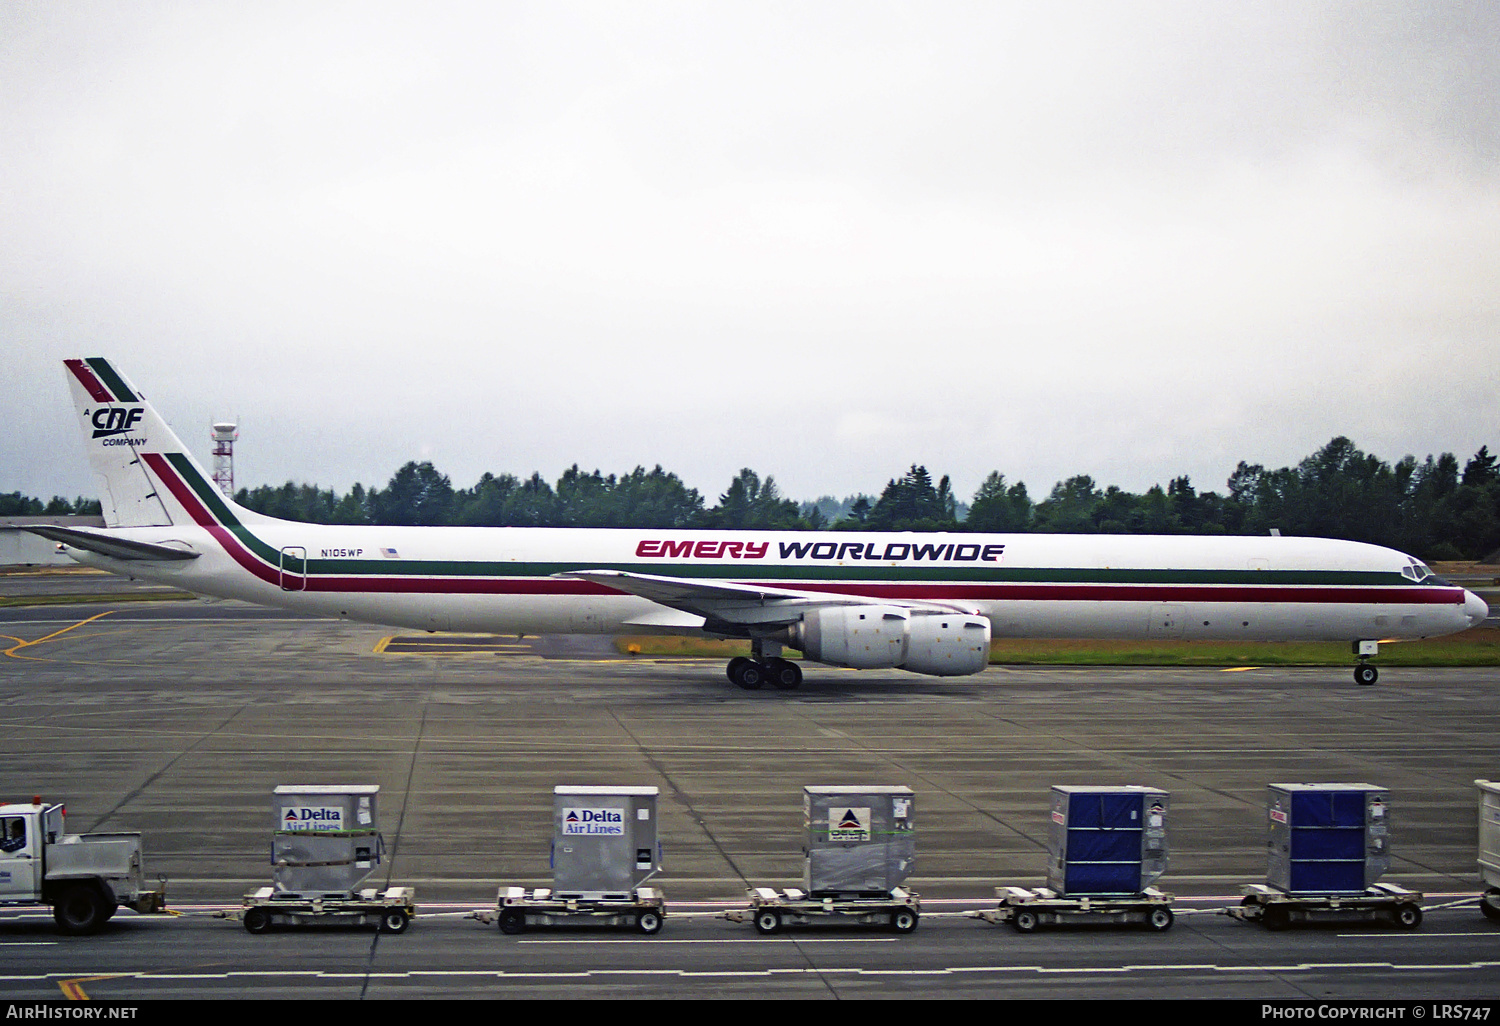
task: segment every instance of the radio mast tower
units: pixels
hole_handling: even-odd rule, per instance
[[[232,500],[234,492],[233,456],[233,444],[238,436],[236,424],[231,422],[220,422],[212,424],[213,456],[213,480],[224,495]]]

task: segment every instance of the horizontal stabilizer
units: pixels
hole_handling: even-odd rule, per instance
[[[19,529],[80,549],[93,552],[115,559],[130,561],[183,561],[197,558],[200,553],[170,545],[138,541],[117,537],[113,533],[47,525],[20,525]]]

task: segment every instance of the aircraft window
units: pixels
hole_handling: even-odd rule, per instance
[[[1412,559],[1410,567],[1412,579],[1418,581],[1423,580],[1433,575],[1432,571],[1422,563]]]

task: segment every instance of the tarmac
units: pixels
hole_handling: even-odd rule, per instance
[[[1476,778],[1500,779],[1500,690],[1495,669],[1384,669],[1376,687],[1355,686],[1346,668],[1203,669],[995,667],[973,677],[944,679],[809,666],[800,690],[745,692],[729,683],[719,661],[622,657],[597,639],[463,641],[217,603],[170,601],[0,608],[0,715],[10,746],[0,797],[66,801],[70,830],[142,830],[149,875],[165,874],[176,917],[117,916],[98,937],[59,938],[45,912],[0,911],[0,993],[9,998],[450,997],[1176,997],[1491,1001],[1500,995],[1500,928],[1478,914]],[[1266,874],[1266,784],[1285,781],[1370,782],[1391,790],[1392,862],[1384,881],[1422,892],[1427,921],[1416,932],[1371,925],[1269,932],[1218,914]],[[1044,884],[1051,785],[1146,784],[1170,791],[1170,868],[1157,886],[1178,896],[1178,921],[1171,931],[1059,928],[1024,936],[964,915],[995,904],[994,887]],[[744,905],[747,886],[796,886],[802,874],[802,789],[805,784],[902,784],[914,789],[922,926],[908,937],[877,928],[806,929],[765,939],[717,914]],[[668,922],[655,938],[613,930],[531,931],[511,938],[471,917],[504,885],[547,886],[552,788],[561,783],[659,786]],[[296,783],[379,783],[387,858],[370,882],[416,887],[419,918],[399,937],[352,929],[291,929],[253,937],[225,918],[246,891],[270,882],[271,788]],[[39,575],[0,575],[0,594],[57,585]]]

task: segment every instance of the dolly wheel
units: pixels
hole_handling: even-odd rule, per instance
[[[918,914],[910,909],[899,909],[891,915],[891,927],[897,934],[907,934],[913,932],[918,926]]]
[[[1034,911],[1027,909],[1021,909],[1014,913],[1010,923],[1018,932],[1029,933],[1034,932],[1039,924],[1039,917]]]
[[[1392,914],[1392,919],[1396,926],[1402,929],[1412,930],[1420,926],[1423,919],[1423,913],[1420,907],[1414,903],[1405,903],[1398,906]]]
[[[636,927],[639,932],[646,935],[652,935],[660,931],[663,921],[661,914],[654,910],[643,910],[637,914],[635,922]]]
[[[525,928],[525,921],[524,914],[516,909],[508,908],[501,911],[498,921],[498,927],[501,932],[508,935],[520,934]]]
[[[260,908],[253,908],[246,911],[242,918],[243,925],[247,932],[254,934],[261,934],[268,931],[272,923],[272,918],[269,912]]]
[[[754,923],[758,932],[763,935],[770,935],[778,932],[781,927],[781,917],[775,909],[760,909],[755,916]]]
[[[1488,891],[1481,897],[1480,909],[1483,914],[1488,920],[1500,922],[1500,891]]]
[[[383,914],[380,924],[380,933],[399,934],[404,932],[408,927],[410,920],[408,913],[403,909],[392,909]]]
[[[1147,918],[1146,923],[1149,929],[1158,932],[1164,932],[1172,927],[1175,917],[1171,909],[1164,906],[1160,906],[1152,909]]]
[[[1291,916],[1289,910],[1279,905],[1271,905],[1266,908],[1261,921],[1269,931],[1284,931],[1291,925]]]

